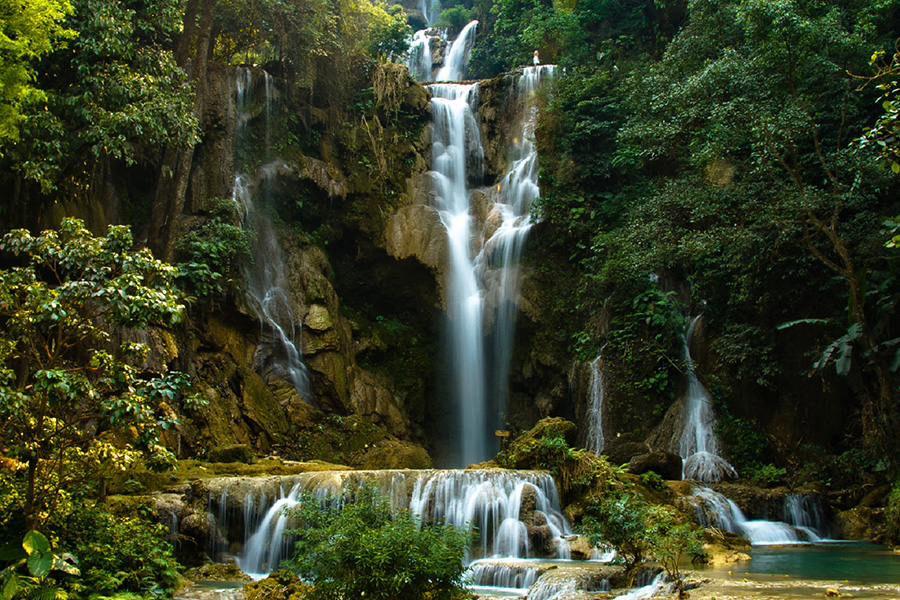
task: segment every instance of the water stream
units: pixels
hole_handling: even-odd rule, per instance
[[[692,320],[684,339],[684,353],[686,364],[688,386],[682,406],[682,416],[683,428],[678,440],[675,450],[683,459],[683,478],[706,482],[715,482],[738,475],[735,470],[720,454],[720,443],[715,432],[716,421],[712,406],[712,401],[706,389],[698,379],[690,351],[690,344],[694,329],[700,316]]]
[[[266,206],[270,203],[271,189],[279,161],[276,159],[259,168],[256,183],[245,173],[235,175],[231,197],[242,210],[244,226],[255,233],[252,251],[253,260],[245,265],[246,290],[247,298],[259,317],[264,336],[260,346],[267,346],[268,364],[261,365],[283,379],[291,382],[304,399],[311,400],[311,387],[298,336],[302,329],[302,325],[293,310],[284,266],[285,262],[278,237],[271,221],[266,213]],[[249,119],[248,108],[253,83],[251,70],[242,67],[237,69],[236,86],[236,107],[238,126],[236,137],[238,146],[246,142]],[[265,103],[264,113],[265,129],[265,157],[268,158],[271,134],[271,113],[274,100],[274,87],[272,77],[266,73],[264,77]]]
[[[605,438],[603,428],[603,407],[605,396],[605,389],[604,384],[602,350],[590,365],[589,400],[586,418],[588,425],[588,430],[585,447],[592,452],[600,456],[605,446]]]
[[[707,487],[698,486],[693,489],[692,494],[698,520],[704,527],[714,527],[734,533],[746,538],[755,546],[801,544],[822,541],[827,535],[827,529],[820,503],[816,497],[802,494],[791,495],[786,498],[784,507],[785,521],[774,521],[763,519],[748,519],[734,501]]]

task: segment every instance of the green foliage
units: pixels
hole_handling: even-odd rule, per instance
[[[673,292],[664,292],[656,285],[648,281],[641,284],[642,292],[633,297],[630,307],[619,307],[613,314],[605,352],[614,384],[622,393],[635,400],[631,405],[635,410],[626,415],[628,428],[646,426],[647,414],[642,410],[649,410],[653,417],[660,418],[675,394],[675,385],[681,372],[681,342],[686,323],[676,296]]]
[[[768,446],[766,439],[757,423],[735,417],[726,409],[718,411],[716,427],[716,433],[727,448],[729,461],[739,473],[744,474],[747,470],[757,468],[763,464]]]
[[[639,496],[628,492],[619,492],[605,498],[599,503],[588,508],[588,515],[584,520],[582,532],[590,538],[591,543],[612,546],[633,577],[634,567],[647,557],[653,557],[662,564],[671,580],[680,582],[682,575],[678,565],[681,557],[686,553],[697,554],[701,552],[701,532],[670,506],[650,504]]]
[[[176,250],[184,261],[178,265],[181,276],[185,278],[190,289],[200,298],[210,298],[221,294],[235,286],[240,274],[241,267],[245,260],[252,259],[252,245],[255,238],[253,231],[242,227],[240,220],[239,208],[232,199],[213,199],[209,218],[196,228],[188,231],[176,242]]]
[[[76,566],[77,560],[70,554],[57,555],[52,551],[50,542],[44,534],[32,530],[25,534],[20,546],[16,548],[16,543],[11,541],[0,549],[0,562],[8,562],[7,566],[0,572],[0,595],[5,600],[41,598],[55,598],[62,592],[56,579],[50,577],[52,571],[78,576],[80,572]]]
[[[295,556],[286,565],[315,586],[313,596],[317,598],[339,598],[362,597],[384,600],[396,598],[452,598],[459,594],[464,569],[462,559],[468,539],[467,534],[451,527],[428,523],[420,525],[407,510],[392,513],[388,500],[375,488],[370,486],[346,491],[338,498],[331,498],[323,502],[311,496],[305,497],[294,513],[303,526],[292,532],[297,536]]]
[[[80,569],[80,578],[72,580],[65,586],[77,597],[114,596],[132,592],[142,597],[170,597],[180,583],[179,564],[174,559],[166,527],[148,520],[153,515],[128,516],[114,515],[106,511],[102,505],[73,507],[63,519],[57,518],[53,526],[61,544],[77,556]]]
[[[473,19],[473,11],[462,6],[453,6],[442,10],[437,19],[434,25],[438,27],[446,27],[452,32],[458,32]]]
[[[593,545],[601,544],[610,546],[616,551],[618,559],[623,561],[629,570],[644,559],[650,550],[648,537],[645,530],[650,506],[638,496],[626,492],[605,497],[599,504],[590,507],[583,523],[582,533],[588,536]]]
[[[171,426],[174,414],[167,404],[178,399],[189,381],[182,372],[150,373],[141,368],[149,349],[143,344],[125,340],[116,347],[110,341],[113,331],[125,327],[138,330],[153,324],[172,325],[181,320],[184,310],[173,282],[177,269],[153,258],[148,249],[135,251],[128,227],[112,226],[105,237],[93,237],[77,219],[64,219],[58,231],[48,230],[37,236],[17,229],[3,236],[0,248],[22,258],[25,266],[0,271],[0,312],[5,324],[0,342],[0,437],[8,454],[27,464],[27,487],[24,510],[27,527],[32,528],[53,511],[62,491],[74,492],[108,470],[123,469],[135,459],[135,450],[144,450],[157,465],[164,466],[172,457],[158,442],[158,428]]]
[[[31,83],[36,75],[32,61],[52,51],[54,46],[63,44],[66,39],[72,37],[73,32],[62,27],[60,21],[73,9],[69,0],[31,0],[27,3],[13,0],[1,0],[0,5],[0,33],[3,37],[3,42],[0,46],[0,157],[4,142],[19,140],[19,126],[24,119],[21,110],[23,104],[41,100],[45,97],[42,91]]]
[[[405,13],[400,5],[395,4],[389,7],[379,6],[387,15],[388,19],[379,19],[374,26],[371,33],[371,40],[368,46],[368,51],[371,56],[383,60],[390,57],[396,60],[407,53],[409,46],[409,40],[412,35],[412,29],[407,22]]]
[[[516,437],[509,446],[498,454],[495,460],[500,467],[516,469],[539,469],[549,471],[553,476],[563,496],[594,487],[599,481],[604,485],[612,480],[611,469],[605,458],[599,457],[583,449],[570,447],[567,438],[571,439],[575,430],[574,424],[559,417],[548,417],[538,422],[531,430]]]
[[[665,491],[666,485],[661,476],[653,471],[648,471],[640,475],[641,484],[652,490],[661,491]]]
[[[887,500],[887,504],[885,509],[886,525],[886,537],[889,544],[896,545],[900,542],[900,480],[894,482]]]
[[[158,148],[167,145],[185,147],[197,142],[197,121],[193,114],[193,95],[184,72],[175,64],[170,47],[181,26],[180,0],[157,0],[123,3],[113,0],[72,0],[73,13],[62,23],[78,36],[69,45],[45,56],[40,65],[34,85],[43,91],[42,98],[32,98],[20,108],[25,120],[21,125],[19,141],[8,148],[9,167],[28,180],[38,183],[46,194],[63,185],[69,193],[83,190],[92,183],[91,177],[103,163],[112,160],[131,164],[156,160]]]

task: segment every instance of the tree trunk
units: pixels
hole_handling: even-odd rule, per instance
[[[167,261],[172,259],[185,202],[192,167],[194,148],[181,149],[167,148],[164,154],[151,214],[149,243],[157,257]],[[207,64],[211,49],[212,38],[211,33],[217,0],[190,0],[186,9],[184,19],[184,30],[176,48],[175,57],[180,67],[188,68],[195,93],[193,113],[197,119],[201,120],[206,97]],[[198,30],[195,19],[202,1],[202,12]],[[196,31],[196,44],[193,38]]]

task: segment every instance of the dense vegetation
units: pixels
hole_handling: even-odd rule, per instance
[[[717,402],[720,436],[740,474],[760,484],[817,480],[834,487],[894,483],[887,500],[888,538],[900,540],[900,448],[898,280],[899,60],[895,53],[900,0],[464,0],[445,3],[440,23],[457,30],[471,17],[480,21],[470,72],[484,78],[529,63],[533,51],[565,68],[543,101],[538,131],[542,191],[527,259],[549,292],[553,349],[572,359],[590,360],[603,349],[622,439],[646,438],[682,393],[684,331],[694,316],[703,315],[698,368]],[[406,74],[388,63],[402,55],[410,28],[400,7],[362,0],[0,0],[0,184],[8,193],[0,206],[1,228],[59,226],[59,231],[14,230],[3,237],[0,277],[0,503],[4,597],[65,589],[74,597],[130,591],[139,594],[171,593],[177,579],[159,530],[138,517],[114,518],[103,503],[108,479],[140,458],[161,469],[173,458],[160,439],[180,412],[196,407],[185,374],[164,368],[132,334],[153,324],[160,336],[190,313],[198,319],[237,295],[253,243],[236,202],[203,188],[193,167],[229,125],[209,121],[216,101],[212,64],[264,70],[279,80],[274,106],[246,106],[242,118],[268,121],[234,155],[235,169],[253,172],[276,155],[296,164],[315,159],[322,179],[345,187],[329,195],[307,183],[285,184],[268,210],[280,228],[327,252],[332,278],[355,331],[368,339],[358,361],[374,373],[392,375],[413,420],[420,420],[429,396],[419,372],[435,371],[434,291],[396,299],[377,242],[390,212],[402,205],[427,113],[395,95]],[[375,498],[336,515],[310,512],[294,570],[319,581],[322,596],[356,592],[357,576],[369,588],[371,564],[406,568],[384,583],[387,596],[403,581],[436,598],[458,584],[455,537],[434,528],[417,529],[406,515],[388,518]],[[679,519],[624,495],[596,505],[590,526],[634,563],[651,550],[666,563],[697,541]],[[555,469],[567,490],[591,486],[605,467],[557,432],[511,449],[499,462]],[[361,518],[371,539],[425,536],[425,565],[386,552],[400,546],[382,541],[373,557],[354,545],[326,559],[316,552],[334,533],[351,542],[344,513]],[[418,281],[417,266],[390,280]],[[188,309],[175,279],[195,301]]]

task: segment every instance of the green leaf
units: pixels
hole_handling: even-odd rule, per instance
[[[4,600],[11,600],[15,595],[19,589],[19,584],[17,575],[14,573],[12,573],[3,588],[2,593]]]
[[[48,575],[52,569],[54,558],[52,554],[42,554],[37,552],[28,556],[27,563],[29,571],[34,577],[42,578]]]
[[[15,561],[23,559],[27,557],[27,554],[23,548],[22,545],[13,541],[10,541],[0,547],[0,561]]]
[[[42,555],[50,553],[51,547],[49,540],[41,533],[37,531],[29,531],[23,538],[22,546],[28,553],[30,555],[37,553]]]

